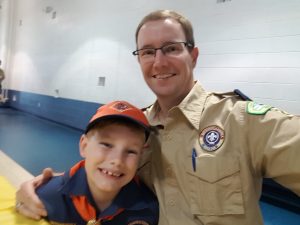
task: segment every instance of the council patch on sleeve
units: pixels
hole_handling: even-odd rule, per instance
[[[262,104],[257,103],[252,101],[248,101],[250,102],[247,102],[247,108],[246,110],[248,114],[259,115],[263,115],[272,108],[274,107],[268,105]]]

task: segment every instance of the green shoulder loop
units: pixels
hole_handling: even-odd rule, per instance
[[[273,108],[272,106],[261,104],[251,101],[248,101],[247,104],[246,112],[249,114],[256,115],[264,115],[272,108]]]

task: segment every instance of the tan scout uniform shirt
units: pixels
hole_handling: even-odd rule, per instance
[[[2,82],[5,78],[5,73],[4,72],[0,67],[0,95],[2,92]]]
[[[3,70],[0,68],[0,84],[2,80],[3,81],[5,79],[5,75]]]
[[[262,177],[274,178],[278,182],[300,195],[300,117],[289,115],[275,108],[270,109],[263,115],[259,115],[259,108],[251,114],[246,112],[247,102],[242,100],[236,95],[232,93],[222,94],[208,93],[203,90],[199,83],[196,83],[190,93],[178,106],[171,109],[163,129],[159,130],[157,137],[152,136],[150,145],[151,149],[146,154],[139,173],[149,185],[153,184],[160,203],[160,225],[194,225],[198,224],[221,225],[259,225],[263,223],[259,205],[259,200],[261,193]],[[159,124],[155,116],[159,109],[156,102],[146,113],[152,125]],[[194,157],[194,169],[192,154],[193,150],[198,155]]]

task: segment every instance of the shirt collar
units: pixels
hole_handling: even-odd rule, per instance
[[[88,185],[87,178],[84,166],[83,167],[84,164],[82,162],[82,166],[75,172],[73,176],[69,177],[69,172],[64,175],[65,184],[64,185],[61,189],[61,192],[66,195],[71,196],[80,196],[84,195],[88,198],[89,202],[93,203],[94,206],[94,202]],[[84,181],[86,182],[81,182]]]
[[[110,206],[105,210],[101,213],[101,217],[110,216],[108,215],[113,215],[121,208],[128,210],[139,210],[143,209],[147,207],[147,199],[144,199],[148,196],[142,196],[142,193],[140,191],[136,191],[142,189],[136,181],[132,179],[132,181],[122,188]],[[69,196],[82,196],[82,195],[86,196],[90,204],[92,204],[95,209],[97,208],[90,191],[88,186],[86,174],[84,167],[80,167],[72,177],[68,176],[68,174],[65,175],[66,184],[62,187],[61,192]],[[84,179],[86,182],[82,182]]]
[[[200,121],[200,117],[203,111],[204,106],[207,98],[209,94],[203,88],[198,81],[196,81],[192,89],[189,93],[182,101],[178,106],[177,106],[173,108],[178,108],[185,116],[190,123],[196,128],[194,129],[199,129]],[[156,115],[160,111],[160,107],[157,100],[156,100],[154,104],[150,107],[146,111],[145,113],[151,125],[154,126],[161,125]]]

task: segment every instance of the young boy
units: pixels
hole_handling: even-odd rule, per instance
[[[136,178],[136,171],[146,142],[150,133],[150,126],[142,111],[130,104],[124,101],[115,101],[103,106],[98,109],[96,113],[91,119],[86,129],[79,142],[80,154],[85,160],[80,161],[62,176],[53,177],[49,182],[39,188],[37,192],[45,206],[48,214],[47,219],[53,224],[74,224],[78,225],[82,224],[121,225],[147,225],[158,223],[158,203],[154,194],[142,183]]]

